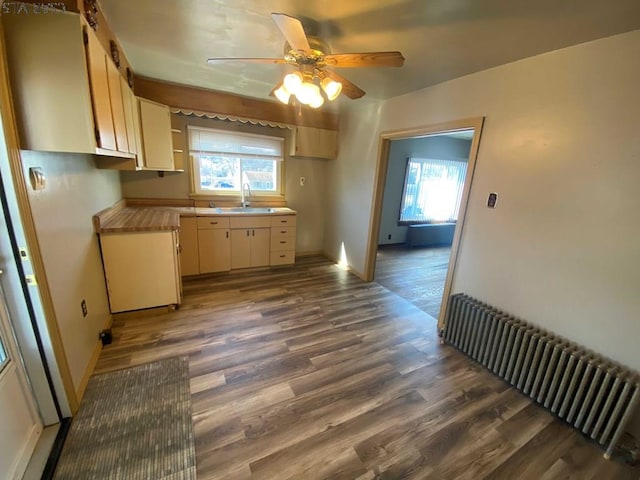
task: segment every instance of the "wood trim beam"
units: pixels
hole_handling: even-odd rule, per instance
[[[288,124],[332,130],[338,130],[338,115],[334,113],[320,110],[314,110],[305,107],[300,109],[284,104],[257,99],[211,90],[179,84],[171,83],[145,77],[136,76],[134,90],[136,95],[176,108],[214,113]]]

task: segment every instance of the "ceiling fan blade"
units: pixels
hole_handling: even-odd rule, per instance
[[[273,64],[282,64],[289,63],[285,59],[281,58],[248,58],[232,57],[226,58],[222,57],[220,58],[211,58],[207,59],[207,63],[213,65],[229,63],[250,63]]]
[[[297,19],[288,15],[279,13],[271,13],[272,18],[293,50],[309,51],[310,47],[301,22]]]
[[[376,66],[395,67],[401,67],[405,60],[401,53],[396,51],[390,52],[378,52],[356,53],[332,54],[324,56],[324,63],[330,66],[342,68],[355,67],[372,67]]]
[[[362,97],[367,93],[348,80],[337,73],[333,71],[329,70],[323,70],[329,78],[342,84],[342,94],[343,94],[352,99],[357,99]]]

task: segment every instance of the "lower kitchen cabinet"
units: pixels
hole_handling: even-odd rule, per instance
[[[220,228],[216,229],[206,229],[198,231],[199,261],[200,273],[210,273],[227,271],[231,269],[231,252],[230,248],[231,244],[230,233],[229,229],[225,228]]]
[[[232,245],[231,258],[231,268],[234,269],[265,266],[270,264],[270,246],[271,228],[245,228],[243,229],[231,229],[231,236]]]
[[[199,262],[198,231],[196,217],[180,217],[180,224],[179,240],[180,244],[180,263],[182,276],[196,275],[200,273]]]
[[[197,226],[199,265],[199,274],[229,271],[231,268],[231,243],[229,225],[229,217],[196,217]]]
[[[111,312],[113,313],[169,305],[176,305],[180,303],[180,266],[178,256],[178,239],[176,231],[155,231],[148,232],[104,233],[100,235],[100,241]]]

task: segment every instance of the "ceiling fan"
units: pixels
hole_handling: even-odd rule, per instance
[[[299,19],[280,13],[271,13],[272,18],[286,39],[283,58],[210,58],[206,61],[211,65],[234,62],[288,64],[296,67],[295,71],[286,75],[282,81],[270,92],[282,102],[288,104],[292,95],[300,102],[313,108],[319,108],[324,102],[324,97],[331,101],[336,99],[342,93],[353,100],[365,96],[366,92],[328,67],[348,68],[357,67],[401,67],[405,59],[399,51],[331,54],[327,44],[317,37],[306,35]]]

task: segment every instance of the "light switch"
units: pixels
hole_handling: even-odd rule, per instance
[[[492,208],[496,208],[497,198],[498,198],[498,194],[494,192],[493,192],[489,194],[487,202],[487,207]]]
[[[304,176],[300,177],[299,183],[301,187],[304,187],[305,185],[306,180]]]

